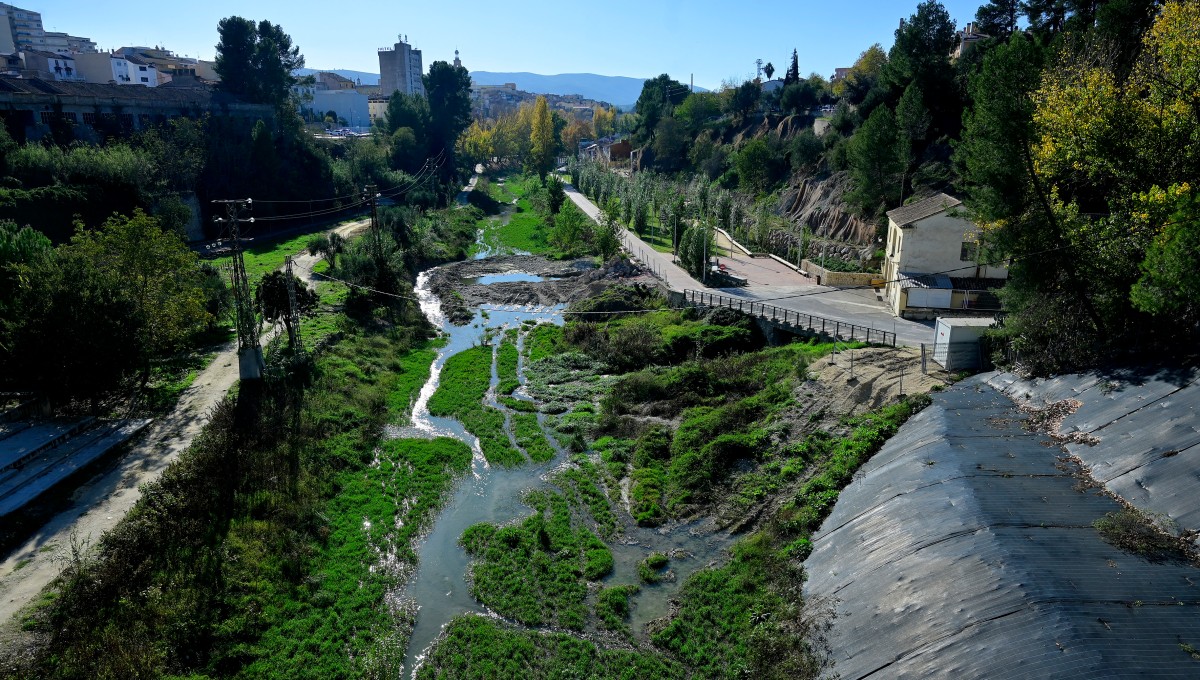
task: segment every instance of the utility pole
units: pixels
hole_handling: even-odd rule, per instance
[[[763,60],[760,58],[755,61],[757,70],[756,75],[756,79],[761,79],[762,74]]]
[[[235,300],[235,321],[238,337],[239,372],[241,380],[252,380],[261,379],[264,366],[262,351],[258,341],[259,333],[259,325],[250,291],[248,279],[244,265],[240,227],[241,222],[254,223],[254,218],[243,219],[238,216],[243,207],[249,210],[252,206],[252,199],[239,199],[215,200],[213,203],[226,205],[227,218],[213,218],[216,223],[228,226],[232,247],[231,283]]]
[[[297,306],[295,279],[292,266],[293,262],[291,255],[285,257],[285,276],[289,307],[285,324],[289,334],[289,346],[294,354],[298,351],[303,352],[300,333],[300,321]]]
[[[372,235],[372,247],[376,261],[382,261],[383,257],[382,250],[382,243],[377,211],[377,203],[378,195],[376,185],[369,184],[364,187],[363,194],[363,199],[369,202],[370,206],[371,216],[370,231]]]

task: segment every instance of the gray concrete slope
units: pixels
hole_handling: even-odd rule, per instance
[[[1200,646],[1200,569],[1181,562],[1152,562],[1106,544],[1091,523],[1122,506],[1109,496],[1081,487],[1056,442],[1022,428],[1023,414],[1008,397],[988,385],[986,376],[969,379],[934,397],[934,404],[910,420],[861,471],[843,492],[814,540],[804,588],[807,598],[829,598],[836,613],[830,637],[835,673],[842,678],[1102,678],[1135,677],[1195,678],[1200,666],[1181,645]]]
[[[1092,476],[1109,490],[1145,511],[1165,516],[1184,529],[1200,532],[1200,369],[1127,369],[1060,376],[1043,380],[1022,380],[1009,373],[988,374],[987,383],[1014,399],[1038,409],[1066,398],[1079,402],[1079,408],[1065,418],[1059,427],[1062,435],[1079,441],[1066,443],[1068,451],[1081,460]]]

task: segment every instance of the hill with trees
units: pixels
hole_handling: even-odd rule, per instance
[[[1037,372],[1070,370],[1149,351],[1188,352],[1178,341],[1197,333],[1196,275],[1191,266],[1200,232],[1194,186],[1200,160],[1200,107],[1196,106],[1200,12],[1195,3],[1146,0],[1035,2],[991,0],[975,14],[978,36],[960,33],[942,3],[926,0],[901,22],[890,50],[868,45],[844,79],[831,83],[815,73],[803,79],[794,51],[780,88],[766,89],[760,82],[728,83],[717,93],[696,93],[667,74],[645,81],[633,112],[618,123],[643,151],[642,168],[666,175],[691,197],[725,191],[743,210],[729,227],[782,256],[800,246],[804,227],[833,227],[828,215],[846,213],[866,227],[852,229],[866,246],[885,235],[885,211],[940,191],[962,196],[967,214],[984,229],[984,258],[1011,262],[1011,278],[1001,294],[1005,309],[995,337],[1001,357]],[[813,216],[797,214],[798,193],[826,194]],[[690,200],[689,219],[717,222],[712,202]],[[626,199],[637,185],[627,182],[614,198]]]

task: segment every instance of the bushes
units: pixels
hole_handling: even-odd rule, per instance
[[[615,631],[628,631],[625,623],[629,615],[629,599],[641,589],[635,585],[619,585],[615,586],[602,588],[598,591],[594,609],[602,627]]]

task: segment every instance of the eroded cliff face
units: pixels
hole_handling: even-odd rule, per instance
[[[877,236],[876,225],[854,214],[850,206],[843,203],[843,195],[849,190],[850,180],[846,171],[818,178],[808,177],[793,177],[788,187],[781,195],[779,206],[780,213],[798,227],[804,225],[815,237],[839,241],[849,244],[866,246],[874,243]]]

